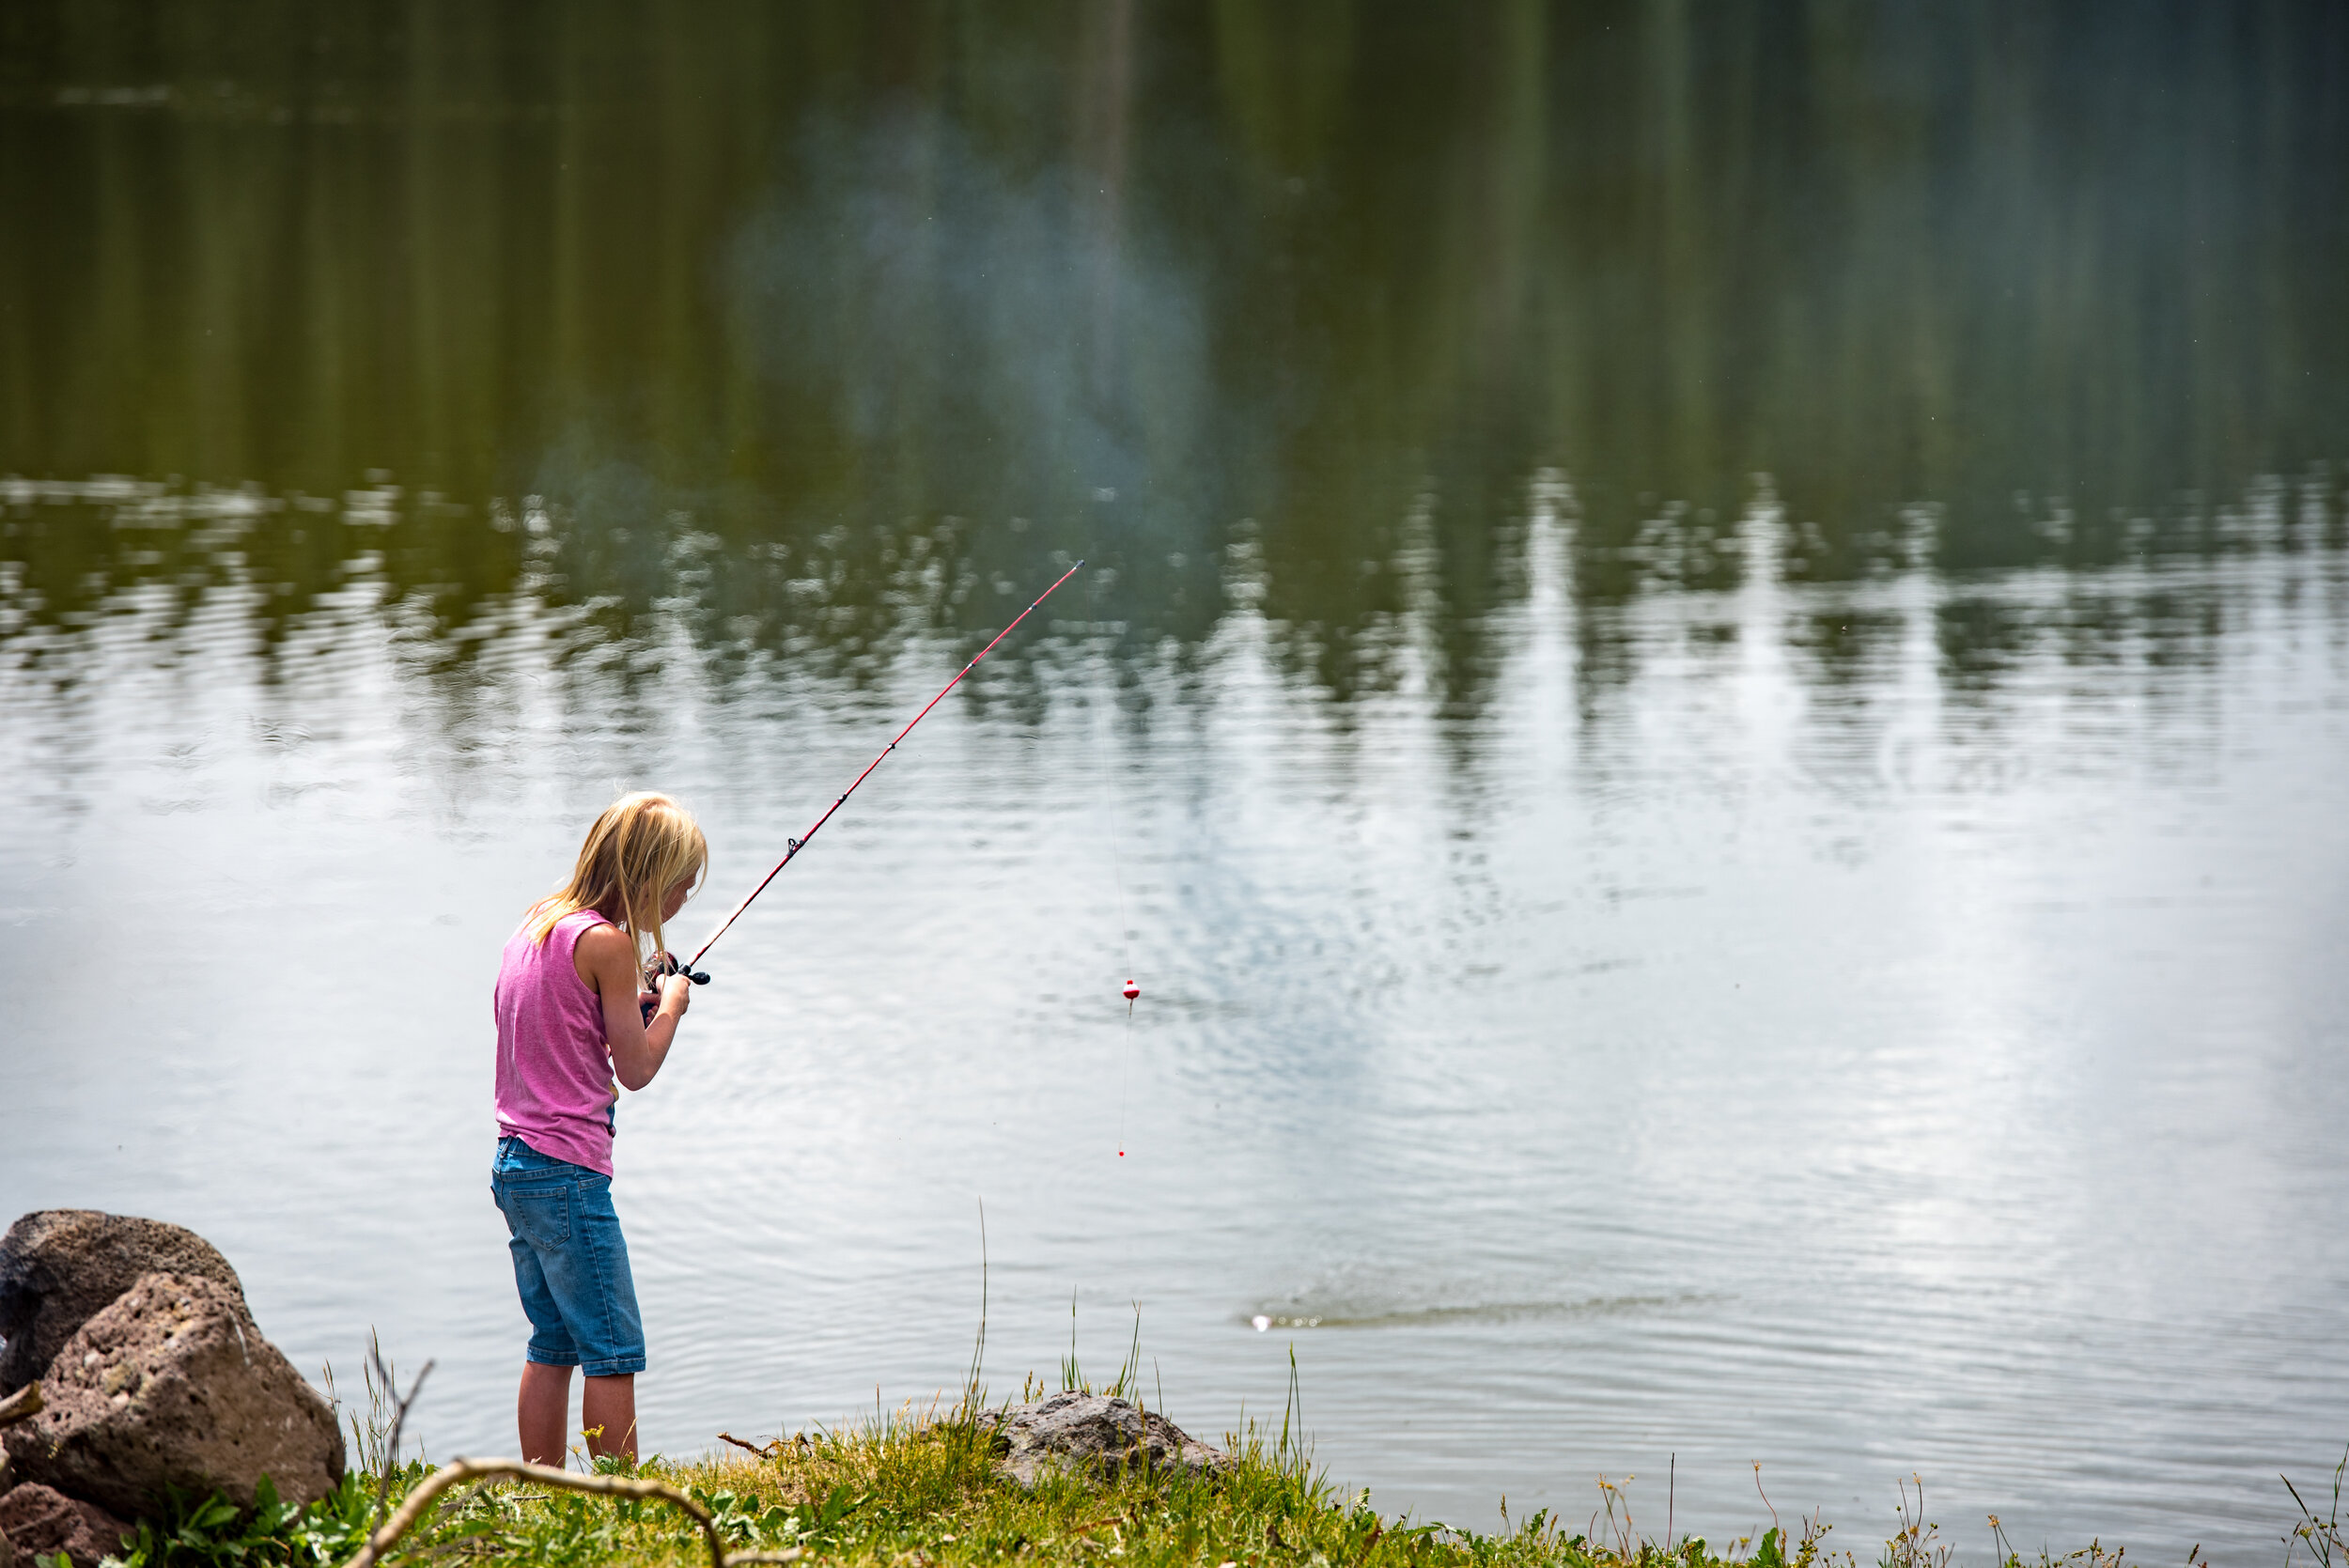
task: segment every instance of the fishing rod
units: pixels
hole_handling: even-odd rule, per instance
[[[693,955],[680,965],[673,956],[664,956],[661,973],[684,972],[694,985],[708,984],[710,976],[697,970],[702,958],[768,885],[783,871],[900,742],[981,660],[1047,598],[1085,564],[1081,558],[1056,580],[957,673],[939,692],[910,721],[802,836],[786,839],[786,853],[734,909]]]

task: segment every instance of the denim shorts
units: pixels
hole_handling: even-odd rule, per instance
[[[529,1362],[580,1368],[587,1377],[640,1373],[646,1368],[646,1346],[626,1247],[611,1197],[611,1179],[589,1169],[543,1155],[516,1136],[501,1139],[492,1171],[491,1193],[506,1219],[519,1294],[533,1328],[526,1353]]]

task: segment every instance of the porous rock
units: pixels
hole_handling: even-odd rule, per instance
[[[1065,1391],[1045,1399],[991,1412],[1000,1468],[1024,1486],[1033,1487],[1043,1470],[1054,1468],[1112,1480],[1124,1469],[1218,1472],[1229,1466],[1228,1455],[1188,1436],[1163,1416],[1141,1409],[1122,1398]]]
[[[0,1496],[0,1547],[11,1543],[22,1557],[46,1559],[64,1551],[75,1568],[94,1568],[104,1557],[119,1557],[132,1531],[123,1522],[94,1503],[70,1498],[47,1485],[26,1482]],[[0,1549],[0,1568],[7,1568],[8,1554]]]
[[[82,1327],[54,1359],[43,1384],[46,1409],[4,1434],[14,1473],[134,1518],[153,1513],[170,1486],[198,1497],[219,1490],[241,1508],[254,1505],[257,1482],[266,1474],[288,1501],[307,1502],[330,1493],[344,1473],[343,1445],[334,1411],[252,1324],[240,1295],[211,1279],[149,1273]]]
[[[0,1238],[0,1335],[7,1343],[0,1354],[0,1396],[41,1378],[57,1352],[88,1319],[111,1304],[145,1274],[159,1272],[208,1279],[225,1286],[244,1311],[241,1281],[224,1255],[194,1232],[161,1221],[88,1210],[60,1209],[25,1213]]]

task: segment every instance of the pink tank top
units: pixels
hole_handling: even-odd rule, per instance
[[[539,1153],[611,1176],[614,1110],[617,1095],[600,1001],[574,968],[574,950],[582,933],[610,921],[591,909],[563,916],[541,945],[534,942],[526,929],[518,930],[506,945],[492,1006],[497,1027],[495,1110],[501,1137],[517,1136]]]

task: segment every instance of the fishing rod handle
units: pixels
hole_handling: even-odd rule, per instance
[[[690,970],[673,955],[664,953],[654,964],[646,966],[647,989],[658,991],[657,982],[672,974],[682,973],[694,986],[708,985],[712,978],[708,972]],[[658,1010],[658,1000],[646,1001],[640,999],[640,1010],[647,1026]]]
[[[673,974],[683,973],[693,985],[708,985],[712,977],[708,973],[694,970],[673,954],[664,953],[646,966],[646,977],[649,982]]]
[[[640,998],[640,1011],[644,1021],[648,1027],[658,1012],[660,1001],[657,995],[649,999]],[[707,973],[686,975],[688,979],[695,985],[707,985],[710,978]]]

